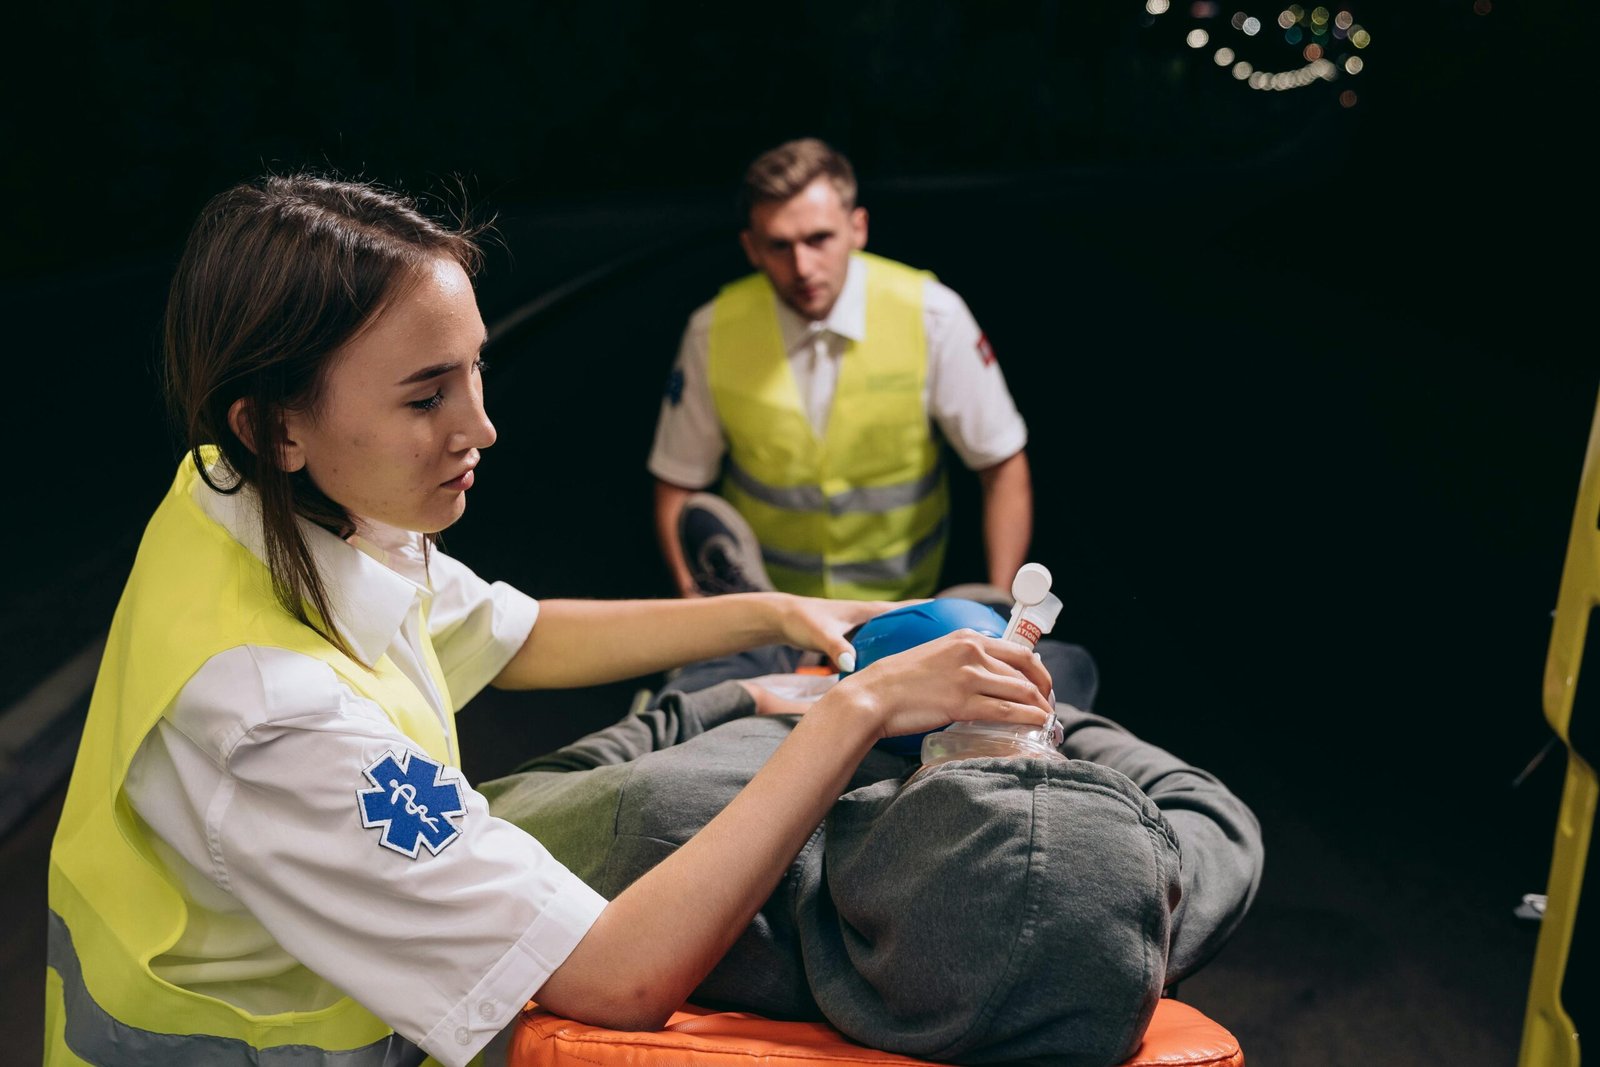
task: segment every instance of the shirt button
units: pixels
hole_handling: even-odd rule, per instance
[[[492,1021],[496,1013],[496,1004],[492,1001],[485,1001],[480,1003],[478,1011],[481,1019],[487,1022]]]
[[[456,1029],[455,1033],[455,1037],[458,1043],[462,1045],[468,1044],[471,1039],[471,1034],[467,1027],[461,1026]]]

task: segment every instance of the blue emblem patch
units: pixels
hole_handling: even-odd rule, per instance
[[[684,375],[681,367],[675,367],[668,376],[664,392],[664,396],[674,408],[681,402],[684,386]]]
[[[459,784],[453,780],[441,780],[444,766],[408,749],[397,759],[391,751],[363,770],[372,787],[358,790],[357,795],[364,828],[382,827],[379,844],[414,859],[424,844],[435,856],[459,835],[459,830],[448,818],[465,815]]]

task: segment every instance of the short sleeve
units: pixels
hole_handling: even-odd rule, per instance
[[[928,405],[930,415],[968,469],[985,469],[1013,456],[1027,445],[1027,430],[1002,373],[993,348],[959,295],[939,282],[930,280],[925,287],[925,324],[929,353]]]
[[[432,764],[374,705],[352,693],[323,662],[284,650],[241,647],[212,658],[185,686],[161,727],[147,739],[127,790],[137,812],[198,875],[232,898],[292,959],[358,1000],[400,1033],[446,1064],[464,1064],[501,1029],[566,958],[604,907],[605,901],[551,856],[536,839],[488,813],[486,801],[453,766]]]
[[[538,602],[505,582],[487,582],[461,562],[436,549],[430,552],[428,572],[432,593],[428,614],[430,635],[456,711],[497,677],[525,642],[538,616]]]
[[[692,314],[681,341],[679,353],[665,386],[653,444],[646,468],[657,478],[686,489],[701,489],[710,486],[719,477],[726,444],[720,422],[717,417],[708,379],[708,339],[713,305],[708,303]]]

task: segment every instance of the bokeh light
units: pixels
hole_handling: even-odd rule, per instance
[[[1198,50],[1210,47],[1213,64],[1255,90],[1280,92],[1338,80],[1342,76],[1362,73],[1366,62],[1353,51],[1369,46],[1372,37],[1366,28],[1356,23],[1351,10],[1319,4],[1308,9],[1298,4],[1288,4],[1272,19],[1283,34],[1282,41],[1295,51],[1292,69],[1271,70],[1272,62],[1263,55],[1250,55],[1254,50],[1283,48],[1270,39],[1258,45],[1224,44],[1207,29],[1192,24],[1183,38],[1188,47]],[[1227,17],[1229,29],[1251,38],[1259,35],[1264,26],[1263,20],[1237,8]],[[1212,0],[1188,0],[1187,9],[1194,19],[1220,17],[1220,5]],[[1168,11],[1172,0],[1144,0],[1145,11],[1153,15]],[[1343,107],[1354,107],[1355,94],[1347,90],[1338,98]],[[1486,10],[1493,0],[1474,0]],[[1270,69],[1258,67],[1265,60]]]

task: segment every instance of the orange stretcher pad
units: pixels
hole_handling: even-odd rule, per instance
[[[655,1032],[621,1032],[572,1021],[531,1006],[520,1017],[509,1046],[507,1067],[752,1067],[827,1067],[831,1065],[924,1065],[930,1062],[855,1044],[824,1023],[777,1021],[746,1013],[712,1011],[689,1005],[672,1016],[663,1030]],[[1165,998],[1159,1001],[1140,1048],[1119,1067],[1244,1067],[1241,1045],[1228,1030],[1187,1004]]]

